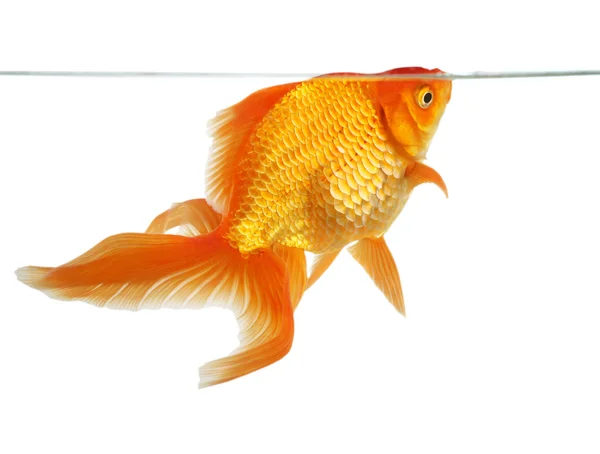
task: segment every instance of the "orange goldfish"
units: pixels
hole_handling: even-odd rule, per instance
[[[111,236],[74,260],[57,267],[24,267],[16,271],[19,280],[55,299],[85,301],[97,306],[132,310],[167,307],[196,308],[218,305],[233,310],[240,325],[240,346],[228,356],[208,363],[200,368],[200,388],[225,382],[268,366],[286,355],[293,344],[294,312],[305,290],[317,281],[343,248],[355,242],[348,250],[396,309],[404,314],[404,303],[398,270],[383,237],[405,205],[412,190],[421,183],[433,182],[447,194],[445,183],[436,171],[422,163],[452,93],[450,80],[385,78],[393,74],[442,73],[438,69],[400,68],[377,74],[337,73],[259,90],[239,103],[218,113],[208,126],[214,140],[206,172],[206,198],[182,202],[156,217],[145,233],[127,233]],[[317,254],[308,278],[305,251]],[[181,229],[178,235],[165,233],[178,225]]]

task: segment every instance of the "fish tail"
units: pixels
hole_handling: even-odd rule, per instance
[[[138,310],[144,308],[199,308],[216,305],[231,309],[240,323],[240,346],[228,357],[207,363],[200,369],[201,387],[222,383],[260,369],[282,358],[291,348],[294,330],[293,313],[284,261],[269,248],[244,256],[224,239],[219,228],[211,232],[193,237],[175,235],[140,233],[128,233],[111,236],[71,262],[55,268],[29,266],[15,271],[19,280],[55,299],[64,300],[80,300],[98,306],[120,309]]]
[[[145,233],[164,233],[176,227],[179,227],[178,235],[187,236],[197,236],[201,234],[206,234],[216,229],[220,224],[222,220],[222,216],[213,210],[205,199],[192,199],[184,202],[172,204],[171,208],[157,216],[154,219],[147,229]]]

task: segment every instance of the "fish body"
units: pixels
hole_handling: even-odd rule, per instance
[[[283,86],[284,95],[255,125],[239,151],[240,155],[230,174],[208,172],[208,199],[210,204],[213,187],[224,187],[226,178],[233,182],[228,200],[218,200],[217,207],[226,216],[227,238],[244,253],[270,246],[275,242],[319,254],[342,248],[351,242],[365,237],[380,236],[388,230],[406,202],[412,187],[404,176],[407,166],[423,158],[433,130],[421,140],[414,134],[399,133],[401,140],[410,139],[408,144],[399,143],[386,120],[386,108],[391,115],[398,116],[397,99],[388,100],[388,105],[381,105],[380,92],[391,89],[368,81],[317,78],[293,87]],[[236,107],[222,111],[212,123],[212,132],[217,138],[228,137],[237,111]],[[216,146],[214,154],[231,158],[235,154],[226,146]],[[443,81],[440,96],[449,96],[449,82]],[[392,86],[405,83],[395,81]],[[250,105],[256,100],[246,99]]]
[[[145,233],[113,235],[71,262],[55,268],[27,267],[17,270],[18,279],[56,299],[81,300],[97,305],[116,308],[205,307],[215,303],[233,310],[240,324],[240,347],[229,356],[201,367],[201,387],[224,382],[261,368],[283,357],[291,347],[293,336],[293,313],[306,289],[320,277],[345,246],[357,242],[348,249],[399,312],[405,313],[398,269],[382,237],[402,210],[415,185],[432,181],[446,193],[446,186],[437,172],[422,163],[451,94],[451,81],[385,78],[393,74],[440,73],[419,68],[400,68],[361,79],[361,74],[344,73],[323,76],[299,83],[280,85],[255,92],[241,102],[218,113],[208,127],[214,139],[206,176],[206,199],[194,199],[176,205],[155,218]],[[307,277],[305,251],[317,254],[311,272]],[[165,233],[177,225],[182,227],[179,236]]]

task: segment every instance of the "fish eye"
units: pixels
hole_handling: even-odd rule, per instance
[[[419,91],[417,100],[421,108],[425,109],[427,108],[432,104],[433,100],[433,94],[432,90],[428,87],[424,87]]]

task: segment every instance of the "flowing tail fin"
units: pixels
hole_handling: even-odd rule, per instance
[[[221,237],[218,229],[207,234],[194,237],[159,234],[121,234],[109,237],[73,261],[55,268],[27,267],[16,270],[18,280],[56,299],[85,301],[98,306],[136,310],[144,308],[179,307],[198,308],[217,305],[233,310],[240,325],[240,346],[230,356],[205,364],[200,370],[200,388],[228,381],[257,370],[283,358],[291,348],[294,330],[293,313],[286,271],[282,260],[270,249],[244,256]]]
[[[179,226],[179,235],[191,237],[209,233],[218,227],[222,219],[221,215],[215,212],[205,199],[193,199],[180,203],[176,203],[168,210],[155,217],[145,233],[164,233]],[[295,311],[307,286],[306,265],[306,259],[303,249],[288,247],[275,243],[271,248],[274,253],[282,259],[289,277],[289,287],[292,306]]]

